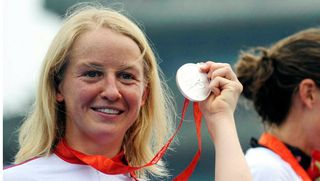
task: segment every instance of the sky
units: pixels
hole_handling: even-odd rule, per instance
[[[9,114],[24,113],[27,105],[28,107],[35,92],[40,66],[50,43],[59,27],[60,19],[56,16],[45,11],[41,6],[42,0],[6,0],[2,2],[3,10],[3,37],[4,41],[3,48],[3,86],[2,90],[3,96],[3,111],[4,115]]]

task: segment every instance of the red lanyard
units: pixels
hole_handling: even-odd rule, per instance
[[[171,143],[173,139],[180,129],[182,125],[186,111],[190,101],[185,99],[180,122],[175,132],[165,145],[164,145],[151,161],[144,165],[140,166],[133,167],[127,165],[121,161],[124,156],[123,152],[119,153],[118,155],[113,158],[109,158],[99,155],[87,155],[77,151],[69,147],[64,140],[60,141],[56,147],[55,152],[57,155],[66,161],[72,163],[82,164],[86,164],[91,166],[100,171],[107,174],[120,174],[131,173],[132,176],[134,176],[134,171],[135,171],[144,167],[150,166],[156,164],[163,156]],[[194,116],[196,128],[197,137],[198,141],[198,150],[195,155],[193,159],[187,168],[174,179],[176,181],[183,181],[188,180],[196,166],[201,154],[202,145],[201,140],[201,114],[198,103],[194,103]]]
[[[301,177],[303,181],[311,181],[311,179],[308,175],[306,171],[301,167],[297,160],[290,151],[285,145],[284,143],[283,143],[278,139],[274,136],[270,134],[266,133],[263,133],[259,140],[259,144],[260,144],[270,149],[278,155],[291,166],[294,171]]]
[[[308,170],[308,173],[310,177],[314,180],[316,180],[320,178],[320,151],[316,150],[314,150],[313,152],[312,150],[311,157],[312,159],[311,164]]]

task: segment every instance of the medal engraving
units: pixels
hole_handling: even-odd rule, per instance
[[[179,68],[176,75],[176,80],[178,87],[180,91],[184,96],[185,97],[191,101],[197,102],[205,100],[210,94],[210,89],[208,88],[209,82],[208,77],[207,79],[207,74],[201,72],[198,64],[188,63]]]

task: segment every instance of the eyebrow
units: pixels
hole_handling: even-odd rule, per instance
[[[103,71],[103,66],[101,64],[93,63],[85,63],[80,66],[86,66],[92,68],[96,70]]]
[[[136,67],[136,63],[132,63],[128,64],[123,64],[119,66],[119,69],[122,70],[133,69],[138,70],[137,65]]]
[[[139,60],[129,63],[124,63],[119,65],[118,67],[120,70],[124,70],[131,69],[138,70],[137,66],[136,65]],[[102,64],[98,63],[86,62],[87,63],[82,63],[84,64],[80,65],[81,66],[79,67],[84,66],[95,69],[96,70],[103,71],[104,67]]]
[[[133,69],[138,70],[137,63],[143,63],[141,64],[143,68],[143,65],[144,67],[143,62],[144,60],[142,56],[139,56],[138,58],[132,61],[130,61],[130,63],[125,62],[124,64],[122,61],[118,67],[121,71],[122,70]]]

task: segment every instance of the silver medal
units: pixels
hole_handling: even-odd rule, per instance
[[[211,91],[208,87],[209,85],[209,81],[207,77],[207,74],[200,71],[200,68],[198,64],[190,63],[186,63],[188,64],[185,64],[179,68],[176,75],[176,79],[177,85],[182,95],[191,101],[197,102],[205,100],[209,95],[210,95]]]

